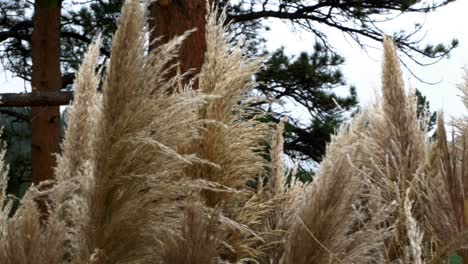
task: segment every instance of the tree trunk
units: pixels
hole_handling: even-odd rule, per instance
[[[162,36],[162,43],[166,42],[176,36],[180,35],[189,30],[196,28],[198,30],[192,33],[184,43],[181,48],[179,58],[180,68],[182,72],[193,70],[192,76],[198,74],[204,61],[204,54],[206,50],[205,29],[206,1],[194,0],[160,0],[150,6],[150,26],[153,30],[150,37],[151,41]],[[196,82],[194,89],[198,88],[198,82]],[[207,0],[211,3],[213,0]]]
[[[61,86],[60,55],[60,22],[61,0],[35,0],[34,19],[32,38],[32,91],[58,91]],[[31,116],[32,138],[32,180],[34,184],[51,178],[53,174],[53,168],[56,162],[53,154],[59,152],[60,134],[60,115],[59,106],[49,106],[39,107],[32,107]]]

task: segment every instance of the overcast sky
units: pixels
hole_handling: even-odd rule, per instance
[[[429,100],[433,110],[443,109],[448,115],[459,116],[465,113],[465,109],[460,99],[460,92],[456,86],[462,79],[464,66],[468,64],[468,33],[465,29],[468,25],[468,0],[459,0],[439,9],[435,12],[424,15],[418,14],[408,14],[401,16],[396,20],[382,24],[385,34],[390,34],[401,29],[412,29],[415,22],[424,23],[424,32],[426,36],[423,43],[432,43],[436,44],[442,42],[448,44],[454,37],[460,41],[459,47],[454,50],[449,58],[431,66],[425,67],[416,66],[411,69],[419,77],[428,82],[440,82],[435,85],[425,85],[412,76],[403,68],[406,84],[419,89]],[[380,89],[380,68],[382,61],[382,44],[370,41],[365,42],[377,48],[364,51],[348,37],[344,36],[340,31],[327,29],[330,42],[346,60],[343,70],[347,82],[356,86],[361,105],[365,105],[373,97],[376,89]],[[314,37],[311,33],[293,28],[290,24],[272,20],[271,24],[272,30],[265,33],[267,40],[267,48],[272,51],[282,46],[289,55],[296,54],[302,51],[311,51],[314,43]],[[407,63],[414,66],[407,58]]]
[[[466,113],[459,97],[460,93],[456,86],[462,79],[463,67],[468,64],[468,33],[466,29],[468,22],[468,0],[458,0],[434,12],[425,15],[417,14],[409,14],[401,16],[397,20],[383,24],[382,26],[387,34],[402,29],[412,28],[415,22],[425,23],[424,31],[426,35],[425,42],[436,43],[442,42],[449,43],[453,37],[460,41],[459,47],[452,52],[451,57],[431,66],[425,67],[416,66],[411,68],[419,77],[429,82],[440,82],[435,85],[427,85],[420,82],[413,77],[403,68],[407,84],[419,89],[428,97],[433,110],[443,109],[447,114],[458,116]],[[358,45],[337,30],[326,29],[330,40],[336,49],[346,60],[343,70],[348,83],[356,86],[361,105],[365,105],[373,97],[375,90],[380,88],[380,66],[382,62],[382,53],[381,44],[370,41],[367,43],[377,48],[365,51],[361,50]],[[311,51],[314,43],[314,38],[313,34],[294,28],[290,24],[273,20],[269,22],[272,30],[265,33],[267,41],[267,48],[272,51],[284,45],[286,53],[292,55],[304,51]],[[0,77],[1,92],[15,92],[24,91],[26,85],[20,78],[12,78],[9,74],[2,71]]]

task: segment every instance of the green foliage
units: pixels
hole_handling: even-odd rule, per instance
[[[349,88],[349,96],[340,96],[333,92],[335,88],[343,87],[346,83],[339,67],[344,63],[344,59],[339,55],[331,53],[321,45],[316,44],[312,53],[308,54],[304,52],[295,58],[290,58],[285,55],[283,49],[278,50],[272,54],[266,63],[265,68],[255,76],[259,83],[258,92],[274,101],[268,105],[262,105],[263,109],[274,112],[272,116],[273,121],[278,120],[281,115],[289,115],[288,110],[281,106],[299,104],[304,110],[304,114],[299,118],[290,117],[285,127],[285,150],[288,155],[295,159],[319,162],[324,154],[326,144],[329,140],[331,135],[346,118],[344,114],[355,108],[357,104],[357,97],[354,86]]]
[[[4,114],[0,114],[0,123],[3,128],[2,140],[7,143],[6,161],[9,165],[10,169],[8,174],[9,180],[7,191],[10,194],[14,195],[16,197],[21,198],[31,183],[31,133],[30,124],[23,120],[18,119],[10,115]],[[12,108],[8,108],[7,110],[16,112],[25,116],[30,116],[30,108],[21,108],[16,110]]]
[[[29,122],[24,119],[29,119],[31,114],[30,108],[4,108],[5,112],[0,114],[0,127],[2,127],[3,131],[1,139],[7,144],[7,150],[5,159],[10,168],[8,176],[9,180],[8,183],[7,192],[17,198],[22,198],[28,188],[31,184],[31,127]],[[62,115],[61,121],[62,135],[66,124],[64,116],[66,110]],[[24,118],[23,120],[7,112],[12,112]]]
[[[417,111],[418,117],[420,120],[424,119],[428,120],[425,122],[427,122],[426,126],[428,131],[431,131],[434,127],[437,121],[437,113],[435,112],[431,112],[430,107],[429,101],[427,99],[417,88],[415,92],[415,93],[417,97]]]
[[[43,8],[56,8],[60,6],[61,2],[61,0],[38,0],[39,6]]]
[[[62,32],[66,32],[67,38],[62,38],[62,70],[65,75],[70,74],[74,74],[77,70],[85,52],[92,38],[101,33],[102,39],[101,52],[104,54],[104,63],[110,55],[111,40],[113,33],[116,29],[118,22],[123,1],[118,0],[93,2],[88,5],[82,5],[78,8],[69,5],[65,5],[62,12],[64,15],[62,18]]]
[[[303,183],[311,182],[315,174],[315,173],[313,170],[301,168],[298,168],[296,175],[297,180],[301,181]],[[288,183],[291,183],[292,180],[290,176],[288,179]]]
[[[463,264],[463,261],[462,257],[455,253],[456,254],[454,254],[449,257],[449,264]]]
[[[0,50],[0,59],[3,69],[10,71],[16,75],[26,80],[31,80],[31,44],[30,44],[32,29],[32,17],[31,15],[33,7],[30,1],[18,0],[12,1],[0,1],[0,17],[2,33],[8,34],[4,37],[0,35],[0,43],[2,47]],[[9,37],[9,35],[13,36],[15,37]]]

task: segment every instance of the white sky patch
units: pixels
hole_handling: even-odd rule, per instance
[[[439,82],[435,85],[429,85],[422,83],[415,78],[402,66],[406,85],[419,89],[428,99],[433,110],[442,110],[450,116],[459,116],[467,113],[460,98],[460,91],[455,86],[462,81],[463,68],[468,62],[468,36],[464,27],[468,22],[468,17],[465,12],[468,8],[468,1],[459,0],[428,14],[405,14],[392,21],[378,24],[385,33],[390,35],[394,32],[403,29],[411,30],[415,23],[424,23],[423,32],[426,36],[421,46],[427,43],[435,44],[440,43],[449,44],[453,38],[459,39],[460,43],[459,47],[452,51],[450,58],[441,61],[434,65],[425,67],[418,66],[406,57],[405,61],[416,75],[427,82]],[[382,45],[371,40],[363,42],[376,48],[370,48],[364,51],[352,40],[340,31],[324,27],[331,44],[346,60],[342,69],[346,80],[349,85],[355,85],[361,105],[367,105],[375,95],[375,91],[380,89],[380,82],[382,58]],[[293,26],[289,23],[271,19],[267,22],[272,30],[264,33],[267,43],[267,50],[272,51],[283,46],[287,55],[296,55],[303,51],[311,52],[315,41],[314,34]],[[348,93],[348,87],[336,89],[338,94]]]
[[[22,79],[18,77],[14,77],[11,73],[12,72],[5,71],[0,65],[0,93],[19,93],[27,91],[31,91],[29,82],[27,82]]]

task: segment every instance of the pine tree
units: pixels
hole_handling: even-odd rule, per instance
[[[283,49],[278,50],[271,55],[264,68],[256,76],[259,83],[258,91],[274,102],[261,105],[266,111],[273,112],[271,119],[278,121],[281,116],[288,116],[288,105],[297,104],[304,113],[300,119],[289,118],[285,130],[286,135],[285,148],[286,153],[291,157],[298,160],[320,162],[325,151],[325,144],[329,141],[331,136],[342,122],[346,119],[344,115],[357,106],[357,97],[354,86],[349,88],[349,96],[339,96],[332,89],[346,85],[340,66],[345,61],[341,56],[331,53],[319,44],[316,44],[311,54],[303,52],[296,58],[291,58],[285,55]]]

